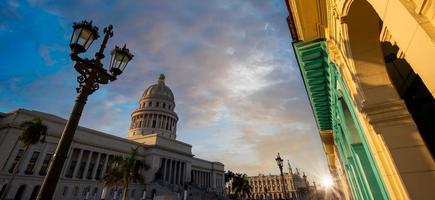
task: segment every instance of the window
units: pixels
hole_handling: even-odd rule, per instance
[[[33,174],[33,169],[39,156],[40,152],[35,151],[32,155],[27,166],[26,171],[25,169],[25,174]]]
[[[21,185],[18,189],[14,198],[14,200],[21,200],[23,196],[23,193],[24,195],[26,189],[26,185],[22,184],[24,185]]]
[[[46,175],[48,167],[50,163],[52,156],[52,154],[48,153],[45,157],[43,163],[39,172],[39,175],[43,176]]]
[[[163,108],[166,108],[166,103],[163,103]]]
[[[78,173],[76,177],[79,178],[83,178],[83,175],[86,163],[85,161],[81,162],[80,164]]]
[[[96,188],[95,186],[93,193],[92,197],[93,195],[93,197],[97,196],[98,190],[97,186]]]
[[[168,109],[170,110],[171,109],[171,105],[168,105]]]
[[[94,163],[90,163],[88,169],[88,170],[86,178],[88,179],[92,179],[92,174],[95,164]]]
[[[155,128],[156,126],[156,120],[153,120],[152,128]]]
[[[134,198],[135,196],[135,191],[136,193],[135,189],[132,189],[131,192],[130,196]]]
[[[99,180],[102,170],[103,166],[101,163],[98,165],[97,171],[95,177],[96,175],[95,179],[98,180]]]
[[[76,186],[74,189],[73,193],[73,197],[77,197],[79,191],[79,187]]]
[[[152,106],[152,102],[149,102],[148,105],[148,107],[151,107]]]
[[[159,107],[159,102],[156,102],[156,107]]]
[[[69,178],[72,178],[74,170],[77,164],[77,161],[76,160],[72,160],[67,173],[65,176]]]
[[[91,195],[89,194],[91,189],[89,185],[88,187],[85,188],[82,193],[82,196],[85,197],[88,195]]]
[[[12,173],[14,169],[18,163],[21,158],[22,158],[24,153],[24,149],[20,149],[17,154],[9,170],[9,173]]]
[[[40,189],[40,185],[36,185],[33,190],[29,199],[32,200],[36,200],[37,195]]]
[[[68,192],[68,187],[66,186],[64,186],[62,192],[62,196],[67,196]]]

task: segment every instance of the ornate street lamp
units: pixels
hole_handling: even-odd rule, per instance
[[[92,25],[92,21],[88,22],[87,21],[83,21],[79,23],[73,23],[73,28],[74,30],[70,40],[70,47],[72,51],[78,53],[85,52],[90,46],[94,40],[98,39],[99,35],[98,34],[98,28]]]
[[[76,130],[84,107],[86,103],[88,96],[99,89],[99,84],[106,84],[110,81],[114,81],[124,70],[126,66],[133,56],[125,46],[122,48],[116,47],[112,52],[112,57],[109,68],[109,72],[104,68],[100,60],[105,57],[103,53],[109,38],[113,36],[112,25],[104,28],[104,38],[99,50],[93,59],[81,58],[78,54],[86,52],[92,43],[99,37],[98,32],[98,28],[92,25],[92,22],[83,21],[83,22],[73,24],[73,31],[70,42],[70,47],[72,52],[70,56],[75,63],[74,67],[80,75],[77,78],[79,85],[76,92],[78,93],[75,104],[61,136],[51,163],[46,176],[39,192],[37,200],[52,200],[59,178]]]
[[[282,181],[281,180],[282,185],[281,188],[282,186],[282,191],[284,195],[285,200],[288,200],[288,196],[286,191],[286,187],[284,186],[286,186],[284,177],[283,172],[283,159],[281,158],[279,153],[278,152],[276,159],[275,159],[280,170],[281,177]]]

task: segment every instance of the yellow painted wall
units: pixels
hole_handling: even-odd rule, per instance
[[[433,199],[435,195],[435,164],[422,139],[404,103],[400,98],[391,83],[385,69],[385,65],[378,48],[372,48],[375,43],[381,40],[387,40],[397,44],[403,56],[421,78],[434,97],[435,95],[435,0],[367,0],[369,4],[383,22],[382,33],[375,33],[381,36],[374,41],[368,30],[358,30],[357,26],[366,23],[374,23],[368,19],[364,21],[353,19],[349,12],[352,6],[366,0],[288,0],[292,10],[299,36],[303,40],[308,41],[319,38],[326,38],[331,59],[336,63],[351,94],[354,105],[358,111],[358,116],[375,159],[388,191],[392,199]],[[349,32],[349,28],[360,31],[360,34]]]

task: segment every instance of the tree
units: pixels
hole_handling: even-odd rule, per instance
[[[104,187],[121,186],[123,187],[122,194],[122,200],[127,200],[127,192],[130,182],[138,182],[143,183],[144,179],[140,172],[143,169],[147,170],[150,167],[144,163],[136,159],[138,152],[138,147],[135,148],[131,148],[128,154],[123,156],[117,156],[113,159],[109,165],[109,169],[107,173],[103,176],[102,183]]]
[[[235,175],[232,171],[228,170],[225,174],[224,179],[225,177],[225,184],[228,183],[232,178],[233,180],[234,175]]]
[[[232,188],[236,196],[240,196],[245,197],[245,195],[249,195],[248,196],[251,194],[251,188],[252,188],[249,184],[246,173],[245,174],[238,173],[234,175],[232,184]]]
[[[46,136],[47,132],[47,126],[43,124],[41,119],[36,117],[29,121],[25,121],[21,123],[19,127],[14,127],[22,130],[21,134],[18,139],[18,140],[24,148],[24,152],[23,155],[25,155],[31,145],[36,144],[39,142],[44,143],[45,141]],[[6,194],[7,194],[13,181],[15,178],[19,168],[22,160],[23,160],[23,157],[21,157],[17,164],[14,167],[11,178],[8,182],[4,191],[1,197],[2,200],[6,199]]]

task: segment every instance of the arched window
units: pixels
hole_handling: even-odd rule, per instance
[[[1,190],[0,191],[0,196],[2,196],[4,191],[5,191],[7,184],[6,184],[4,185],[3,185]]]
[[[15,195],[14,200],[21,200],[25,191],[26,187],[27,186],[23,184],[23,185],[20,186],[17,191]]]
[[[38,186],[35,186],[33,190],[29,199],[31,200],[35,200],[37,196],[40,189],[40,185],[36,185]]]

